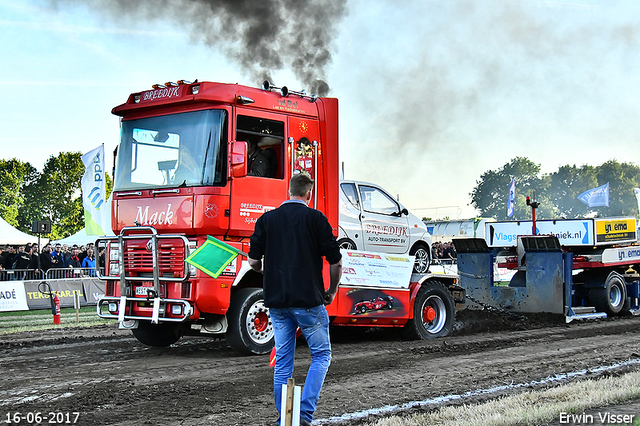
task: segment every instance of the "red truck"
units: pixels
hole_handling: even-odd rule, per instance
[[[127,102],[111,110],[121,118],[121,138],[115,155],[112,224],[115,237],[101,237],[95,243],[107,248],[104,276],[105,296],[98,302],[98,315],[103,318],[117,318],[122,328],[129,328],[140,342],[153,346],[168,346],[185,335],[224,336],[232,349],[249,354],[267,354],[273,346],[273,329],[262,295],[262,276],[251,270],[243,257],[237,257],[216,280],[186,263],[185,258],[210,235],[244,252],[249,252],[249,238],[260,215],[279,206],[287,197],[289,180],[293,173],[306,172],[315,180],[315,186],[310,206],[323,211],[338,236],[339,207],[338,99],[321,98],[264,83],[261,89],[234,84],[177,81],[130,95]],[[464,295],[454,276],[433,274],[412,275],[405,285],[375,288],[353,282],[341,285],[336,301],[327,308],[334,325],[403,327],[408,338],[426,338],[446,335],[451,330],[456,301],[462,302]],[[373,297],[393,297],[393,308],[358,318],[353,309],[356,302]],[[267,166],[258,171],[251,163],[258,153]],[[328,287],[328,268],[324,270]]]

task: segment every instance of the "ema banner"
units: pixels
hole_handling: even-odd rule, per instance
[[[81,156],[85,168],[85,172],[82,178],[82,187],[83,201],[86,235],[105,235],[105,230],[107,222],[107,217],[110,213],[108,206],[110,204],[105,202],[106,188],[105,173],[104,144]]]
[[[577,196],[577,200],[578,199],[589,207],[604,206],[609,206],[609,182],[596,188],[594,188],[584,192]]]

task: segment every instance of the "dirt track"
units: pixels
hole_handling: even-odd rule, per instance
[[[272,373],[266,357],[238,356],[222,341],[188,337],[167,349],[149,348],[137,342],[129,332],[110,327],[69,329],[1,336],[0,362],[3,379],[0,391],[0,421],[6,421],[8,413],[42,412],[47,421],[49,413],[79,412],[78,425],[262,425],[275,423],[276,413],[272,400]],[[530,318],[526,321],[484,314],[479,316],[462,311],[458,316],[456,331],[451,337],[428,341],[401,341],[396,330],[379,330],[362,333],[336,333],[333,341],[334,359],[327,377],[314,424],[358,425],[364,421],[364,415],[348,415],[367,410],[506,385],[539,381],[554,375],[615,364],[632,359],[640,359],[640,317],[622,318],[565,324],[558,318]],[[302,341],[297,352],[295,380],[301,384],[310,359]],[[532,388],[523,387],[455,400],[449,403],[478,401]],[[620,374],[640,368],[640,364],[633,364],[600,373],[589,373],[570,380],[607,374]],[[404,413],[434,408],[432,403],[400,411]],[[538,384],[538,388],[555,384]]]

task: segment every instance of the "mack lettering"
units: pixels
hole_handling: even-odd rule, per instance
[[[152,212],[149,217],[149,212],[150,206],[146,206],[143,211],[142,206],[138,206],[136,217],[136,221],[146,226],[151,225],[172,225],[174,213],[171,209],[171,204],[168,204],[166,211],[158,211]]]

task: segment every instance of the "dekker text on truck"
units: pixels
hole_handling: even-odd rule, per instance
[[[271,86],[267,81],[261,89],[232,84],[178,81],[130,95],[128,101],[111,111],[121,117],[121,135],[115,162],[112,221],[115,237],[98,238],[96,244],[106,246],[105,295],[98,303],[98,316],[118,319],[121,327],[129,328],[140,342],[154,346],[168,346],[185,335],[224,336],[231,347],[243,353],[267,354],[273,346],[273,328],[262,295],[262,276],[252,271],[243,257],[236,258],[216,280],[185,262],[185,258],[210,236],[248,253],[249,238],[260,215],[287,200],[289,178],[296,173],[307,172],[316,183],[310,206],[324,212],[338,237],[339,210],[338,99],[320,98]],[[450,333],[456,302],[463,302],[464,294],[456,282],[457,276],[438,274],[412,274],[413,258],[406,255],[345,250],[345,273],[335,301],[327,309],[335,326],[401,327],[407,338],[431,338]],[[259,171],[249,165],[258,152],[264,167]],[[328,285],[328,266],[325,270],[325,281]]]

